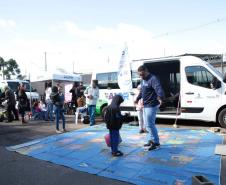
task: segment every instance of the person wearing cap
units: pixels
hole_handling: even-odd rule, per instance
[[[86,103],[88,108],[88,112],[90,117],[90,126],[96,125],[95,124],[95,118],[96,104],[99,97],[99,91],[98,84],[98,80],[92,80],[92,82],[90,86],[88,86],[84,92],[84,94],[86,97]]]

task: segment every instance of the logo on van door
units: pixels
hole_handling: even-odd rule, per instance
[[[120,92],[118,93],[105,93],[105,95],[106,99],[111,100],[112,100],[113,97],[118,94],[122,96],[124,100],[129,100],[129,93],[125,92],[124,93]]]

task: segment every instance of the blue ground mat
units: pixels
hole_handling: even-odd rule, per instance
[[[124,153],[124,157],[112,157],[111,153],[104,140],[104,135],[109,132],[104,125],[98,125],[62,134],[55,135],[14,146],[7,147],[8,150],[17,152],[21,154],[31,156],[35,158],[66,166],[78,170],[101,176],[112,178],[140,185],[164,185],[181,184],[191,185],[192,181],[192,176],[197,175],[204,175],[210,181],[216,185],[220,184],[220,156],[214,154],[215,146],[222,143],[223,137],[204,130],[177,129],[167,128],[160,128],[159,131],[161,146],[160,150],[148,151],[143,148],[146,138],[145,134],[139,134],[137,127],[126,125],[120,130],[122,141],[119,148]]]

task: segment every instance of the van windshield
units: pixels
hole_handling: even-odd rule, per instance
[[[16,92],[18,90],[19,82],[8,82],[8,85],[13,92]],[[29,92],[30,90],[30,84],[27,82],[21,82],[25,85],[26,89],[26,92]],[[31,88],[32,93],[33,91],[32,86]]]

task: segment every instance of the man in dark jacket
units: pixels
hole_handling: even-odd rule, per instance
[[[156,76],[150,73],[145,65],[143,65],[138,68],[138,73],[139,75],[142,79],[141,86],[141,90],[139,94],[136,99],[135,103],[137,103],[141,98],[143,99],[143,103],[144,109],[143,108],[144,114],[144,122],[146,123],[149,134],[148,136],[149,138],[148,143],[143,146],[148,147],[150,148],[147,150],[154,150],[159,148],[160,146],[159,138],[157,129],[155,124],[156,118],[156,114],[159,107],[162,103],[162,101],[164,97],[164,93],[160,83]]]

